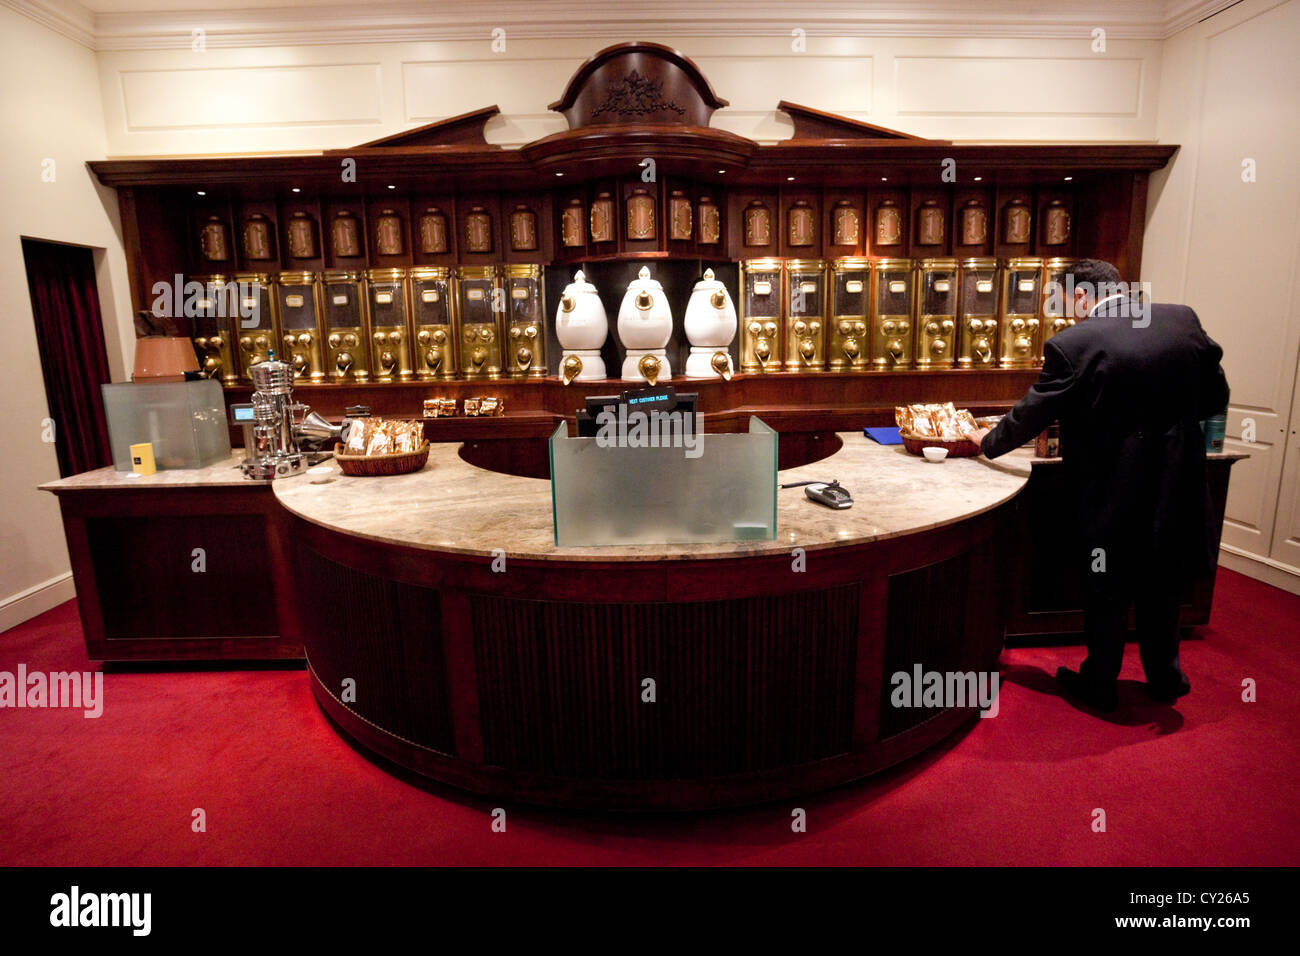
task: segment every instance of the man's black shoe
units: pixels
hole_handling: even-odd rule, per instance
[[[1172,685],[1147,683],[1146,688],[1148,695],[1157,702],[1170,703],[1190,693],[1190,681],[1183,675],[1178,682]]]
[[[1100,687],[1090,682],[1079,673],[1064,667],[1059,667],[1056,674],[1057,681],[1067,693],[1081,700],[1100,713],[1115,711],[1118,705],[1117,692],[1114,687],[1106,688]]]

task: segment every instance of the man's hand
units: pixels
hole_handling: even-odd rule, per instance
[[[981,445],[984,436],[988,434],[990,429],[979,427],[966,432],[965,437],[977,445]]]

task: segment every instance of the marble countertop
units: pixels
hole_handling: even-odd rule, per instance
[[[245,478],[239,468],[244,457],[243,448],[233,449],[229,458],[199,469],[174,469],[158,470],[153,475],[137,476],[128,471],[118,471],[111,466],[90,471],[42,484],[38,489],[58,493],[67,491],[104,490],[137,490],[145,488],[208,487],[245,486],[251,489],[265,487],[266,483]]]
[[[574,561],[707,559],[788,551],[797,546],[810,550],[864,543],[953,523],[994,508],[1022,490],[1030,473],[1031,450],[1020,449],[994,463],[982,458],[950,459],[936,464],[908,454],[902,446],[879,446],[859,432],[842,432],[843,448],[824,460],[778,473],[780,482],[838,479],[856,498],[853,508],[835,511],[806,499],[803,487],[778,490],[778,530],[776,540],[651,546],[555,547],[553,539],[550,481],[490,472],[461,460],[455,444],[434,444],[426,465],[419,473],[381,478],[350,477],[340,474],[336,462],[318,466],[332,470],[273,482],[276,498],[291,512],[314,524],[361,538],[428,550],[482,556],[501,548],[509,558]]]

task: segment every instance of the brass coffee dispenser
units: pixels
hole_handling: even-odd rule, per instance
[[[1006,260],[1002,270],[1000,321],[1001,346],[998,365],[1002,367],[1021,368],[1032,367],[1041,353],[1038,345],[1040,324],[1042,260],[1036,257],[1019,257]]]
[[[499,379],[502,373],[502,349],[498,317],[501,313],[496,281],[496,269],[492,266],[461,266],[456,273],[458,338],[462,373],[468,379]]]
[[[958,366],[962,368],[989,368],[995,364],[999,322],[998,317],[997,260],[990,257],[974,257],[961,260],[960,267]]]
[[[506,310],[506,366],[511,378],[542,378],[547,375],[545,309],[543,275],[543,267],[539,265],[506,265],[504,272]]]
[[[409,381],[414,377],[410,357],[410,334],[408,330],[407,277],[404,269],[371,269],[366,272],[370,338],[372,350],[372,366],[377,381],[384,382],[396,380]]]
[[[782,310],[782,260],[769,258],[741,261],[741,290],[740,315],[741,341],[740,352],[742,373],[748,374],[781,371],[780,337]]]
[[[364,328],[362,303],[363,298],[361,273],[353,271],[328,271],[323,274],[322,314],[325,334],[325,368],[330,382],[365,382],[370,379],[369,350]]]
[[[784,314],[784,340],[785,370],[792,372],[818,372],[825,371],[826,263],[819,259],[790,259],[785,264],[787,295]]]
[[[191,324],[191,330],[201,369],[205,377],[214,378],[228,386],[236,383],[238,377],[232,351],[232,331],[237,320],[237,286],[232,283],[228,275],[209,275],[195,278],[205,289],[197,304],[197,310]]]
[[[237,306],[234,322],[239,350],[240,381],[246,384],[253,383],[248,369],[269,359],[271,351],[275,348],[278,335],[274,304],[269,275],[261,273],[239,273],[234,277],[238,285]]]
[[[1044,263],[1044,277],[1042,323],[1042,346],[1055,335],[1076,324],[1076,320],[1073,314],[1073,294],[1067,297],[1065,285],[1066,276],[1075,265],[1076,259],[1059,257],[1047,259]],[[1042,347],[1038,353],[1038,360],[1042,362]]]
[[[449,268],[444,267],[421,267],[410,270],[411,295],[416,351],[416,373],[419,380],[454,379],[457,373],[455,350],[456,341],[452,324]]]
[[[830,371],[866,371],[869,367],[869,343],[868,339],[871,267],[871,259],[854,257],[834,260],[831,266],[831,296],[830,340],[828,350],[828,366]]]
[[[912,259],[896,258],[877,259],[873,272],[872,319],[873,333],[872,364],[876,369],[885,370],[912,367],[914,351],[914,332],[912,321],[914,270]]]
[[[954,258],[925,258],[919,262],[919,286],[916,324],[918,341],[916,363],[919,368],[949,368],[954,365],[956,346],[956,322],[958,293],[957,262]]]
[[[324,336],[320,328],[319,291],[318,277],[312,272],[286,272],[280,274],[276,283],[276,298],[279,310],[283,359],[293,367],[296,380],[318,383],[325,381],[323,344]]]

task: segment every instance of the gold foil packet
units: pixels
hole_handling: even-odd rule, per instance
[[[477,397],[467,397],[464,401],[464,414],[467,416],[478,416],[480,413],[480,406],[482,399]]]

